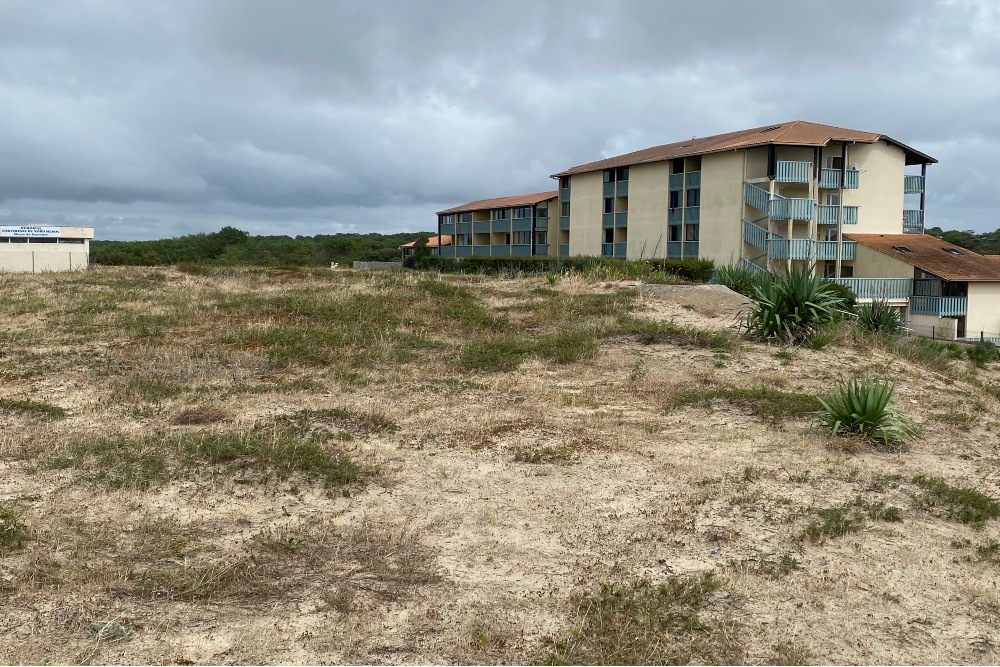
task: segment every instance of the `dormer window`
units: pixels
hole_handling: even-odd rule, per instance
[[[964,253],[956,248],[952,247],[944,247],[943,250],[948,253],[954,255],[963,255]]]
[[[909,248],[905,246],[892,246],[892,250],[893,249],[900,252],[909,254],[913,254],[913,251]]]

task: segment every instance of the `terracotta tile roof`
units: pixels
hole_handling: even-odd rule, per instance
[[[825,146],[831,141],[849,141],[863,143],[873,143],[881,139],[903,149],[907,155],[907,165],[925,162],[937,162],[937,160],[886,136],[876,133],[848,129],[802,121],[792,121],[784,123],[682,141],[645,149],[577,166],[553,175],[553,178],[587,172],[666,160],[771,144],[809,146]]]
[[[1000,281],[1000,262],[967,249],[955,246],[933,236],[912,234],[845,234],[845,238],[856,241],[865,246],[934,275],[942,279],[952,281]],[[913,252],[899,251],[893,247],[906,247]],[[948,252],[946,248],[959,253]]]
[[[428,238],[427,247],[437,247],[440,245],[451,245],[452,241],[451,235],[442,235],[440,236],[433,236]],[[413,241],[402,245],[398,248],[414,247],[417,241]]]
[[[446,214],[490,209],[533,205],[559,196],[557,191],[518,195],[489,199],[479,200],[438,212],[438,214]]]

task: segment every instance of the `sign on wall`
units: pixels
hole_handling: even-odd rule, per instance
[[[57,238],[61,236],[61,228],[56,226],[24,225],[16,226],[0,226],[0,236],[5,237],[24,237],[47,238]]]

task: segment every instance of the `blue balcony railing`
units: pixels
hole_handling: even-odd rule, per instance
[[[745,183],[744,192],[745,202],[751,206],[759,210],[764,211],[768,211],[768,202],[770,197],[769,192],[751,183]]]
[[[671,174],[669,177],[669,189],[674,190],[678,190],[683,189],[684,183],[684,173],[678,174]]]
[[[747,220],[743,220],[743,237],[746,242],[762,250],[767,249],[768,230],[755,224]]]
[[[817,246],[816,259],[820,260],[833,261],[836,259],[836,251],[837,241],[818,241]],[[856,242],[850,241],[843,241],[841,248],[841,261],[852,261],[856,259]]]
[[[841,169],[823,168],[820,173],[819,187],[823,188],[834,189],[840,188]],[[856,169],[848,169],[845,175],[844,189],[856,189],[859,187],[860,175],[860,171]]]
[[[768,273],[767,269],[763,268],[756,264],[745,258],[741,258],[740,263],[742,267],[747,269],[756,273]]]
[[[800,260],[811,259],[813,250],[814,241],[811,239],[771,239],[769,243],[768,252],[770,259],[791,260]]]
[[[687,172],[685,175],[685,183],[687,189],[691,189],[700,188],[701,175],[700,171],[695,171],[693,172]]]
[[[559,193],[559,199],[560,203],[565,203],[570,201],[570,187],[560,188]]]
[[[570,228],[570,216],[560,216],[560,231],[568,231]]]
[[[923,211],[919,210],[903,210],[903,229],[904,233],[923,233]]]
[[[614,214],[614,226],[618,228],[626,228],[628,223],[628,212],[619,212]]]
[[[912,279],[848,278],[841,278],[833,280],[849,289],[860,299],[908,299],[912,293]]]
[[[775,180],[779,182],[794,183],[809,183],[812,179],[812,162],[790,161],[777,161]]]
[[[616,196],[620,197],[624,197],[628,196],[629,189],[628,188],[628,181],[626,180],[616,182]]]
[[[615,182],[604,182],[603,187],[603,196],[606,198],[611,198],[615,196]]]
[[[530,244],[519,244],[509,246],[509,254],[513,256],[531,256],[532,249]]]
[[[602,213],[602,228],[609,229],[614,227],[614,213]]]
[[[904,193],[909,194],[918,194],[924,192],[925,182],[925,178],[920,175],[904,175]]]
[[[623,243],[614,243],[614,257],[619,258],[626,258],[627,254],[627,243],[621,242]]]
[[[536,244],[534,250],[534,254],[537,256],[547,256],[549,253],[549,248],[548,244]]]
[[[837,224],[837,218],[838,206],[834,205],[820,205],[816,207],[817,209],[817,220],[818,224]],[[843,206],[843,213],[844,219],[843,224],[858,224],[858,206]]]
[[[613,257],[614,253],[614,248],[615,244],[611,243],[603,243],[601,247],[601,253],[603,257]]]
[[[546,230],[548,227],[548,217],[539,217],[535,219],[535,230]]]
[[[787,219],[798,220],[811,220],[814,214],[815,200],[804,198],[774,198],[769,203],[769,216],[773,219],[783,220]]]
[[[569,244],[559,244],[559,256],[564,257],[569,255]]]
[[[910,313],[917,315],[929,315],[939,317],[959,317],[967,315],[967,297],[910,296]]]

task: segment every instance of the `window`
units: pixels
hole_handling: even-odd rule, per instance
[[[823,240],[830,241],[838,241],[838,236],[836,227],[826,227],[825,230],[825,239]]]
[[[700,206],[700,189],[690,189],[686,191],[687,197],[687,207],[696,207]]]
[[[565,188],[570,188],[570,177],[568,176],[564,176],[560,178],[560,188],[566,189]]]
[[[955,255],[961,255],[965,254],[961,251],[953,247],[946,247],[941,249],[950,254]]]
[[[842,169],[842,157],[838,156],[828,155],[826,158],[826,167],[833,169]]]
[[[457,245],[462,246],[472,246],[472,234],[457,234],[458,241]]]
[[[514,209],[513,218],[531,218],[531,206],[527,207],[519,207]]]
[[[905,246],[892,246],[892,250],[893,249],[900,252],[909,254],[913,254],[913,251],[909,248]]]
[[[547,243],[547,232],[543,231],[535,232],[535,243],[543,245]]]
[[[513,243],[516,245],[531,245],[531,231],[520,231],[518,232],[514,232],[513,237]]]
[[[473,217],[471,212],[466,212],[468,213],[461,213],[459,218],[459,222],[472,222],[472,217]]]
[[[671,225],[669,228],[669,238],[670,242],[679,242],[681,239],[680,225]]]
[[[450,224],[455,222],[455,214],[449,214],[447,215],[442,215],[440,220],[442,224]]]
[[[510,209],[493,209],[493,214],[492,220],[505,220],[509,219]]]
[[[835,191],[826,193],[826,205],[835,206],[840,206],[840,193]]]
[[[685,230],[685,241],[699,241],[699,225],[695,224],[687,224]]]
[[[621,167],[616,170],[616,181],[627,181],[628,179],[629,167]]]
[[[604,243],[614,243],[614,229],[604,229]]]
[[[603,171],[603,179],[604,183],[614,182],[614,170],[608,169]]]
[[[542,218],[548,218],[548,213],[547,204],[542,204],[537,206],[536,213],[537,217]]]
[[[676,190],[670,192],[670,199],[669,208],[675,209],[680,207],[681,195],[681,191]]]
[[[841,265],[841,277],[846,278],[853,278],[853,266],[849,265]]]
[[[679,174],[683,173],[684,169],[684,162],[683,158],[678,158],[673,160],[672,159],[671,170],[671,174]]]
[[[566,217],[570,216],[570,202],[563,202],[561,205],[560,215]]]
[[[604,198],[604,213],[614,213],[614,198]]]
[[[62,244],[83,244],[85,241],[85,239],[79,238],[61,238],[57,241]]]

